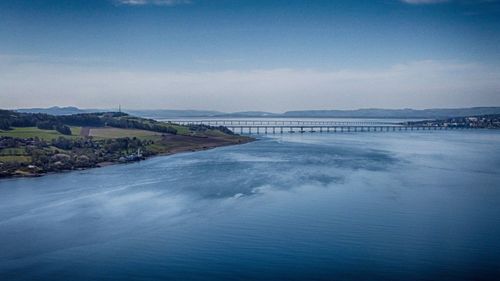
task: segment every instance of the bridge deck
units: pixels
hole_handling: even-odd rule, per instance
[[[220,125],[227,126],[237,125],[239,126],[243,125],[248,126],[248,125],[255,126],[285,126],[312,125],[331,126],[338,125],[336,126],[345,125],[399,125],[401,124],[396,122],[378,121],[368,121],[364,120],[360,121],[352,121],[312,120],[178,120],[172,119],[174,120],[166,120],[164,121],[180,124],[182,125],[201,124],[216,126]]]
[[[370,121],[362,120],[358,121],[304,120],[170,120],[169,122],[185,125],[198,125],[200,124],[214,126],[224,126],[235,133],[244,134],[267,134],[290,133],[304,133],[308,132],[312,133],[317,132],[323,133],[336,132],[375,132],[427,130],[471,129],[470,128],[441,126],[414,126],[402,123],[381,121]]]
[[[317,132],[322,133],[351,132],[387,132],[392,131],[394,132],[399,131],[434,130],[464,129],[467,128],[436,126],[386,126],[364,125],[360,126],[336,125],[325,126],[303,125],[299,126],[299,125],[292,126],[288,125],[282,126],[244,126],[230,125],[226,127],[235,133],[246,134],[269,134],[292,133],[313,133]]]

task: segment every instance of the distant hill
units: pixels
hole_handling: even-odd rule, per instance
[[[184,117],[211,117],[219,115],[224,114],[224,113],[216,111],[200,110],[170,110],[164,109],[166,110],[123,110],[126,112],[133,115],[150,118],[163,118]]]
[[[18,109],[15,111],[22,113],[42,113],[52,115],[68,115],[85,113],[100,112],[105,112],[110,110],[96,109],[80,109],[76,107],[63,107],[53,106],[55,107],[45,108],[28,108]]]
[[[288,111],[281,115],[281,117],[306,117],[327,118],[325,117],[334,118],[437,118],[446,118],[466,116],[486,115],[493,114],[500,114],[500,107],[475,107],[471,108],[460,108],[438,109],[425,109],[421,110],[409,109],[369,109],[347,110],[318,110],[296,111]]]
[[[436,119],[469,116],[500,114],[500,107],[474,107],[470,108],[441,108],[417,110],[413,109],[379,109],[375,108],[351,110],[314,110],[288,111],[284,113],[274,113],[259,111],[250,111],[227,113],[217,111],[203,110],[174,110],[164,109],[140,110],[124,109],[123,112],[142,117],[158,119],[165,118],[202,117],[235,118],[321,118],[396,118],[400,119],[409,118]],[[47,108],[31,108],[19,109],[15,111],[26,113],[44,113],[54,115],[66,115],[97,112],[106,112],[110,109],[80,109],[76,107],[54,107]]]
[[[157,110],[153,109],[149,110],[141,110],[123,109],[122,111],[129,114],[142,117],[153,118],[161,118],[184,117],[209,117],[226,114],[218,111],[198,110],[173,110],[163,109]],[[25,108],[15,110],[21,113],[41,113],[53,115],[68,115],[85,113],[106,112],[112,111],[116,111],[116,109],[111,110],[109,109],[82,109],[75,107],[61,107],[56,106],[48,108]]]
[[[282,115],[281,114],[259,111],[244,111],[246,112],[242,112],[226,113],[217,115],[216,117],[279,117]]]

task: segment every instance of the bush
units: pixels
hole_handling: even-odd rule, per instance
[[[57,125],[56,127],[56,131],[57,131],[62,134],[66,135],[70,135],[72,134],[71,130],[68,126],[64,125]]]
[[[0,130],[9,130],[10,128],[10,124],[8,120],[0,120]]]

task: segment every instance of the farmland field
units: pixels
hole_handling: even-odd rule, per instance
[[[90,128],[89,132],[89,136],[100,138],[112,138],[135,137],[143,139],[161,135],[161,133],[150,131],[135,129],[126,129],[118,128],[107,127],[103,128]]]
[[[81,129],[81,127],[70,127],[72,132],[72,136],[64,135],[54,130],[46,130],[40,129],[36,127],[15,127],[11,130],[0,130],[0,136],[7,136],[21,138],[32,138],[37,137],[44,140],[51,140],[60,137],[69,137],[73,138],[78,136]]]

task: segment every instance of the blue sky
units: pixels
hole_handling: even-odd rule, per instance
[[[119,103],[130,108],[190,108],[232,111],[241,110],[260,110],[279,111],[297,109],[310,109],[374,107],[446,107],[500,105],[500,2],[493,0],[456,0],[304,1],[168,0],[135,0],[37,1],[13,0],[0,2],[0,104],[4,107],[20,107],[62,105],[74,105],[82,107],[113,107]]]

